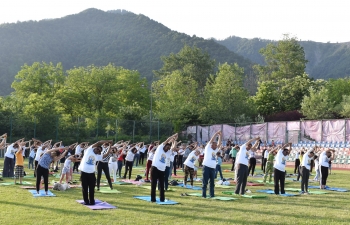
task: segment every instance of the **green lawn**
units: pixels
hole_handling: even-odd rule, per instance
[[[108,194],[96,193],[95,197],[118,207],[118,209],[108,210],[92,210],[74,201],[82,198],[81,189],[73,188],[64,192],[52,191],[58,197],[35,198],[26,190],[16,185],[11,186],[0,186],[0,205],[1,209],[0,218],[1,224],[121,224],[224,224],[330,224],[349,224],[350,218],[349,208],[350,192],[343,193],[326,191],[329,194],[291,197],[283,197],[271,195],[264,199],[253,199],[237,197],[236,201],[221,201],[196,197],[183,197],[179,195],[185,192],[189,193],[200,192],[176,187],[174,192],[166,192],[166,197],[182,204],[174,205],[158,205],[132,198],[135,195],[150,195],[150,190],[131,185],[117,185],[113,187],[122,192],[121,194]],[[329,186],[336,187],[350,188],[349,183],[349,171],[335,171],[329,178]],[[231,197],[220,192],[232,189],[215,188],[215,196]],[[248,187],[255,195],[255,190],[273,188],[272,184],[264,187]],[[297,182],[289,182],[285,187],[298,188],[301,184]],[[142,174],[141,167],[133,169],[133,175]],[[224,172],[224,178],[233,177],[233,172]],[[34,182],[34,178],[26,178],[25,181]],[[11,182],[12,180],[6,179],[2,182]],[[1,159],[0,168],[2,168],[3,159]],[[227,169],[231,165],[223,165]],[[28,175],[33,175],[31,169]],[[78,180],[78,174],[73,178]],[[200,186],[201,182],[195,185]],[[253,180],[258,178],[248,178]]]

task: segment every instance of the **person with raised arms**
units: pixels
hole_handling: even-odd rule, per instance
[[[250,150],[255,152],[257,150],[256,147],[257,147],[259,143],[260,137],[258,137],[248,141],[248,142],[240,146],[239,154],[237,157],[237,168],[236,166],[237,172],[236,187],[235,194],[238,195],[238,194],[243,195],[245,194],[245,189],[247,181],[248,173],[248,164],[249,152]],[[255,140],[255,143],[253,147],[251,143]]]
[[[154,145],[150,145],[153,147],[148,149],[148,158],[146,166],[145,176],[146,176],[145,182],[150,182],[149,177],[150,172],[151,168],[154,155],[155,152],[159,144],[159,142],[155,142]]]
[[[329,161],[334,160],[334,156],[335,150],[331,149],[327,149],[329,150],[323,151],[320,155],[319,159],[320,171],[320,189],[325,189],[328,176],[329,165]]]
[[[57,147],[59,148],[53,148],[49,150],[45,150],[47,151],[40,157],[37,168],[36,181],[36,190],[38,195],[39,193],[41,178],[42,177],[43,177],[45,188],[45,192],[47,196],[48,193],[48,179],[49,171],[51,163],[56,161],[59,160],[65,156],[68,150],[68,147],[64,148],[66,150],[61,154],[60,150],[62,149],[61,147]]]
[[[286,163],[288,159],[288,156],[291,150],[291,143],[288,143],[283,146],[280,149],[277,153],[276,157],[276,160],[274,164],[274,191],[276,195],[279,195],[281,189],[281,194],[285,194],[284,183],[285,185],[285,176],[286,174],[285,169]],[[289,149],[287,149],[287,146],[289,146]]]
[[[7,148],[4,159],[4,165],[2,175],[2,177],[14,177],[15,158],[15,154],[18,150],[20,147],[20,145],[23,141],[23,139],[20,139],[15,142],[9,145]]]
[[[83,157],[81,156],[84,150],[88,146],[89,142],[83,142],[81,143],[80,144],[76,146],[75,151],[75,153],[73,154],[80,156],[78,157]],[[74,162],[73,171],[74,172],[75,170],[78,174],[78,168],[80,164],[80,160],[78,160]]]
[[[95,170],[95,166],[97,161],[101,161],[102,159],[103,158],[110,154],[111,150],[111,148],[103,155],[101,155],[102,149],[102,145],[105,143],[112,143],[112,140],[102,140],[104,141],[99,141],[94,144],[90,146],[84,151],[84,155],[82,159],[80,164],[79,169],[81,172],[82,194],[83,194],[84,204],[89,205],[95,205],[94,193],[95,189],[96,181]]]
[[[166,166],[167,155],[171,147],[171,143],[172,141],[177,139],[177,134],[171,135],[168,139],[158,146],[156,151],[155,151],[152,163],[151,172],[151,202],[156,202],[156,195],[157,181],[159,182],[160,200],[161,202],[165,202],[164,187],[165,170]]]
[[[202,192],[202,197],[206,199],[206,194],[207,186],[210,180],[209,194],[210,198],[215,197],[214,192],[215,173],[216,167],[216,155],[220,148],[222,143],[222,134],[220,130],[215,133],[207,144],[204,150],[204,157],[202,165],[203,165],[202,171],[203,171]],[[216,137],[218,137],[218,142],[215,141]]]
[[[102,145],[102,149],[103,149],[101,153],[104,157],[97,163],[97,190],[101,189],[100,188],[100,180],[101,182],[102,170],[112,191],[113,188],[110,176],[109,167],[109,160],[112,156],[112,150],[116,148],[111,149],[111,144],[110,142]],[[109,154],[105,153],[110,152]],[[104,156],[105,154],[107,156]]]
[[[51,143],[52,140],[49,140],[43,143],[39,140],[33,138],[32,141],[33,139],[34,144],[37,148],[37,150],[34,163],[35,167],[34,177],[36,177],[36,175],[39,159],[40,161],[40,158],[47,149]]]
[[[269,183],[273,182],[272,181],[272,175],[274,166],[274,162],[275,156],[277,153],[277,148],[271,147],[267,149],[265,149],[264,155],[265,153],[265,157],[266,165],[264,166],[265,172],[263,182],[266,183],[267,178],[269,175]]]
[[[308,189],[309,175],[310,177],[311,162],[313,159],[316,152],[316,146],[314,149],[310,148],[304,155],[301,164],[301,174],[302,178],[301,183],[301,194],[309,194]]]
[[[185,167],[184,185],[185,188],[187,184],[187,179],[189,175],[190,177],[191,188],[192,186],[193,188],[193,183],[194,173],[195,163],[198,159],[201,152],[200,151],[197,146],[196,148],[195,146],[195,150],[192,151],[189,155],[184,163]]]

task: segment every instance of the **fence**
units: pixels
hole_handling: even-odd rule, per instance
[[[245,141],[253,137],[261,136],[262,141],[270,143],[273,139],[276,142],[288,142],[297,143],[300,141],[311,141],[322,142],[341,143],[350,142],[350,120],[346,119],[341,120],[316,120],[298,121],[276,122],[269,122],[257,124],[230,124],[208,125],[199,125],[187,127],[186,133],[189,138],[195,140],[202,142],[208,141],[215,132],[219,130],[222,131],[224,140],[233,140],[237,142]]]
[[[12,115],[4,116],[0,119],[0,134],[7,133],[8,135],[7,142],[11,143],[23,137],[27,140],[32,138],[36,138],[43,141],[51,139],[55,142],[59,141],[63,141],[64,144],[68,144],[76,142],[88,141],[92,143],[102,139],[113,139],[114,141],[123,140],[129,140],[132,142],[137,142],[141,141],[148,142],[156,140],[164,140],[173,133],[173,127],[171,123],[156,121],[143,121],[121,120],[113,118],[90,118],[74,117],[52,116],[48,118],[32,119],[16,117]],[[3,151],[0,151],[0,156],[3,156]]]

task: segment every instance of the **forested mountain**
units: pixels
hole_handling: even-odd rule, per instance
[[[251,73],[252,62],[231,51],[213,40],[209,40],[173,31],[161,24],[143,15],[138,15],[125,11],[117,10],[106,12],[95,9],[89,9],[77,14],[68,16],[58,19],[52,19],[37,21],[20,22],[0,25],[0,86],[1,84],[0,95],[8,95],[11,91],[11,84],[22,65],[40,61],[57,63],[62,62],[63,68],[67,70],[76,66],[87,66],[93,64],[99,66],[104,66],[111,62],[118,66],[122,66],[127,69],[138,70],[140,74],[150,80],[153,75],[153,71],[162,68],[162,62],[160,57],[179,52],[184,45],[195,46],[208,52],[212,58],[221,63],[227,62],[231,63],[236,62],[245,69],[246,73]]]
[[[311,77],[316,78],[328,79],[331,78],[338,78],[350,76],[350,42],[344,43],[322,43],[310,41],[299,41],[300,45],[304,48],[306,58],[309,62],[307,64],[306,71]],[[259,38],[249,39],[232,36],[228,38],[217,42],[225,46],[232,51],[245,57],[251,60],[255,63],[264,64],[264,58],[259,54],[259,50],[264,47],[269,43],[273,43],[275,41],[261,39]]]

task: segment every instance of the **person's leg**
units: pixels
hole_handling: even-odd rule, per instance
[[[8,174],[9,168],[9,159],[11,159],[5,156],[4,161],[4,165],[2,175],[2,177],[9,177],[9,172]]]
[[[184,181],[184,186],[188,185],[187,184],[187,181],[188,177],[190,174],[190,166],[189,168],[186,164],[184,170],[185,170]]]
[[[274,193],[277,195],[279,195],[280,191],[279,193],[279,172],[280,172],[279,170],[275,168],[274,171]]]
[[[328,171],[329,172],[327,167],[323,167],[324,169],[322,170],[324,170],[322,175],[323,179],[323,185],[325,186],[327,182],[328,175]]]
[[[262,157],[261,162],[261,170],[265,171],[264,170],[264,157]]]
[[[203,177],[202,184],[202,197],[206,198],[206,191],[209,179],[209,174],[208,167],[204,166],[203,166],[202,170],[203,174],[202,179]]]
[[[49,170],[48,169],[44,169],[43,174],[44,184],[46,195],[48,191],[48,180]]]
[[[240,193],[242,195],[246,194],[245,193],[245,190],[247,182],[248,174],[248,167],[245,165],[243,165],[244,170],[243,171],[243,179],[241,188]]]
[[[243,176],[245,168],[244,167],[243,169],[244,165],[240,164],[238,170],[236,167],[237,172],[236,185],[235,195],[236,194],[238,195],[240,192],[241,187],[243,182]]]
[[[171,180],[172,174],[173,165],[173,161],[170,161],[169,171],[168,175],[169,173],[168,180]]]
[[[252,168],[252,158],[250,158],[249,161],[248,174],[249,175]]]
[[[147,161],[146,170],[146,179],[149,180],[149,173],[151,168],[152,162],[153,161],[149,160]]]
[[[234,171],[235,169],[235,162],[236,160],[235,159],[237,158],[233,157],[232,160],[232,166],[231,171]]]
[[[265,171],[263,180],[264,184],[266,182],[270,169],[268,164],[265,168]]]
[[[209,172],[210,186],[210,197],[215,197],[214,193],[214,189],[215,183],[214,184],[215,180],[214,177],[215,173],[215,169],[213,168],[209,168]]]
[[[176,176],[177,162],[178,160],[176,156],[173,163],[174,175]]]
[[[256,163],[256,158],[252,158],[252,176],[254,176],[254,174]]]
[[[280,182],[281,194],[285,194],[285,188],[284,190],[285,181],[285,177],[286,173],[284,172],[282,172],[280,178],[279,177]]]
[[[297,168],[298,167],[297,164],[297,159],[295,159],[295,165],[294,170],[294,174],[296,174]]]
[[[131,160],[129,163],[129,181],[131,178],[132,171],[133,163]]]
[[[182,170],[184,173],[184,164],[185,166],[184,162],[186,161],[187,157],[183,157],[182,164]]]
[[[273,182],[272,181],[273,165],[271,165],[273,164],[269,165],[269,183]]]
[[[123,161],[118,161],[118,172],[120,179],[121,177],[121,173],[123,165]]]
[[[193,188],[193,183],[194,173],[194,169],[193,168],[189,168],[189,172],[191,185]]]
[[[169,178],[168,180],[169,176],[170,171],[171,173],[170,167],[167,166],[165,170],[165,176],[163,180],[165,190],[168,190],[168,182]]]
[[[109,173],[113,175],[113,182],[117,181],[116,180],[116,171],[114,167],[114,163],[109,163],[108,165]]]
[[[221,170],[221,166],[220,164],[218,169],[220,176],[221,180],[223,180],[222,169]]]
[[[14,177],[14,173],[15,159],[13,159],[9,160],[10,164],[9,162],[9,177]]]
[[[35,160],[34,163],[35,166],[34,171],[34,176],[35,178],[37,173],[36,169],[37,171],[38,161]]]
[[[301,184],[301,191],[304,192],[305,190],[305,183],[306,173],[306,169],[307,168],[303,167],[301,169],[301,177],[302,175]]]
[[[89,205],[90,203],[88,196],[89,190],[88,192],[89,188],[89,181],[88,174],[84,172],[81,172],[81,179],[82,191],[84,202],[85,204]]]
[[[107,179],[109,185],[111,189],[113,189],[111,180],[108,166],[108,163],[101,163],[101,162],[98,164],[103,164],[101,166],[104,173]],[[99,181],[98,183],[98,188],[99,186]]]
[[[298,166],[298,172],[297,181],[301,180],[300,179],[300,175],[301,177],[302,170],[301,166]]]
[[[88,184],[89,186],[89,197],[90,205],[95,205],[94,193],[95,189],[96,180],[95,173],[90,173],[89,176]]]
[[[128,167],[128,161],[126,161],[125,166],[125,170],[124,174],[123,179],[126,179],[126,176],[129,168]]]
[[[102,164],[104,163],[98,162],[97,167],[97,189],[98,191],[100,187],[100,183],[102,172],[103,166]]]
[[[217,179],[217,177],[218,169],[219,165],[216,165],[214,178]]]
[[[306,171],[305,186],[305,191],[308,192],[308,185],[310,173],[310,170],[305,169]]]
[[[159,182],[160,200],[162,202],[166,201],[165,200],[164,188],[165,180],[164,180],[167,176],[164,171],[158,171],[159,173]]]
[[[157,182],[159,177],[159,173],[157,168],[155,167],[153,167],[151,171],[151,199],[152,202],[156,202],[156,194]]]
[[[41,167],[37,167],[36,170],[36,189],[37,193],[39,193],[40,187],[40,185],[42,173]]]

